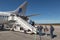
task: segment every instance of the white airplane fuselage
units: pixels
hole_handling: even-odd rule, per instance
[[[0,12],[0,24],[6,23],[7,22],[10,15],[12,14],[23,15],[25,14],[25,10],[27,5],[27,2],[25,2],[19,6],[16,10],[4,12]]]
[[[9,17],[11,13],[9,12],[0,12],[0,24],[8,23],[7,22]]]
[[[14,30],[15,28],[15,31],[20,31],[21,26],[22,27],[25,33],[30,31],[32,34],[33,32],[36,33],[36,28],[34,27],[26,21],[26,20],[30,19],[28,17],[30,16],[25,16],[26,6],[27,6],[27,2],[25,2],[15,10],[13,11],[4,12],[0,12],[0,23],[2,26],[3,27],[0,26],[0,29],[4,29],[5,26],[7,29],[7,26],[12,29],[9,30]],[[31,14],[31,16],[32,16],[32,15]],[[7,23],[7,24],[6,25],[6,23]]]

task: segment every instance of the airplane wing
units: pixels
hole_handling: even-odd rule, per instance
[[[41,14],[31,14],[33,15],[28,15],[27,17],[37,16]]]

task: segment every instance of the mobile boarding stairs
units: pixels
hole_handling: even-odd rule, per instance
[[[17,22],[14,22],[12,29],[14,29],[14,31],[20,31],[21,32],[20,28],[22,27],[24,30],[25,31],[30,30],[30,33],[36,33],[36,28],[34,27],[26,21],[22,19],[22,18],[15,15],[14,15],[13,19],[12,16],[9,17],[9,21],[12,20],[12,19],[16,21]],[[28,31],[27,33],[29,33]]]

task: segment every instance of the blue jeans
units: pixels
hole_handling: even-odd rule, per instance
[[[51,38],[53,38],[53,31],[50,32]]]
[[[42,33],[42,30],[39,30],[39,34],[41,37]]]

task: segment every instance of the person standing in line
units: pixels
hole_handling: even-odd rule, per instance
[[[42,33],[43,26],[39,26],[39,34],[41,37]]]
[[[32,24],[32,20],[29,20],[29,24],[33,25]]]
[[[39,32],[38,31],[40,39],[41,40],[42,32],[43,26],[38,26],[37,29]]]
[[[48,29],[47,26],[45,26],[44,31],[44,32],[47,36]]]
[[[37,26],[37,35],[39,32],[39,26]]]
[[[50,33],[52,39],[53,37],[54,28],[51,24],[50,26]]]

